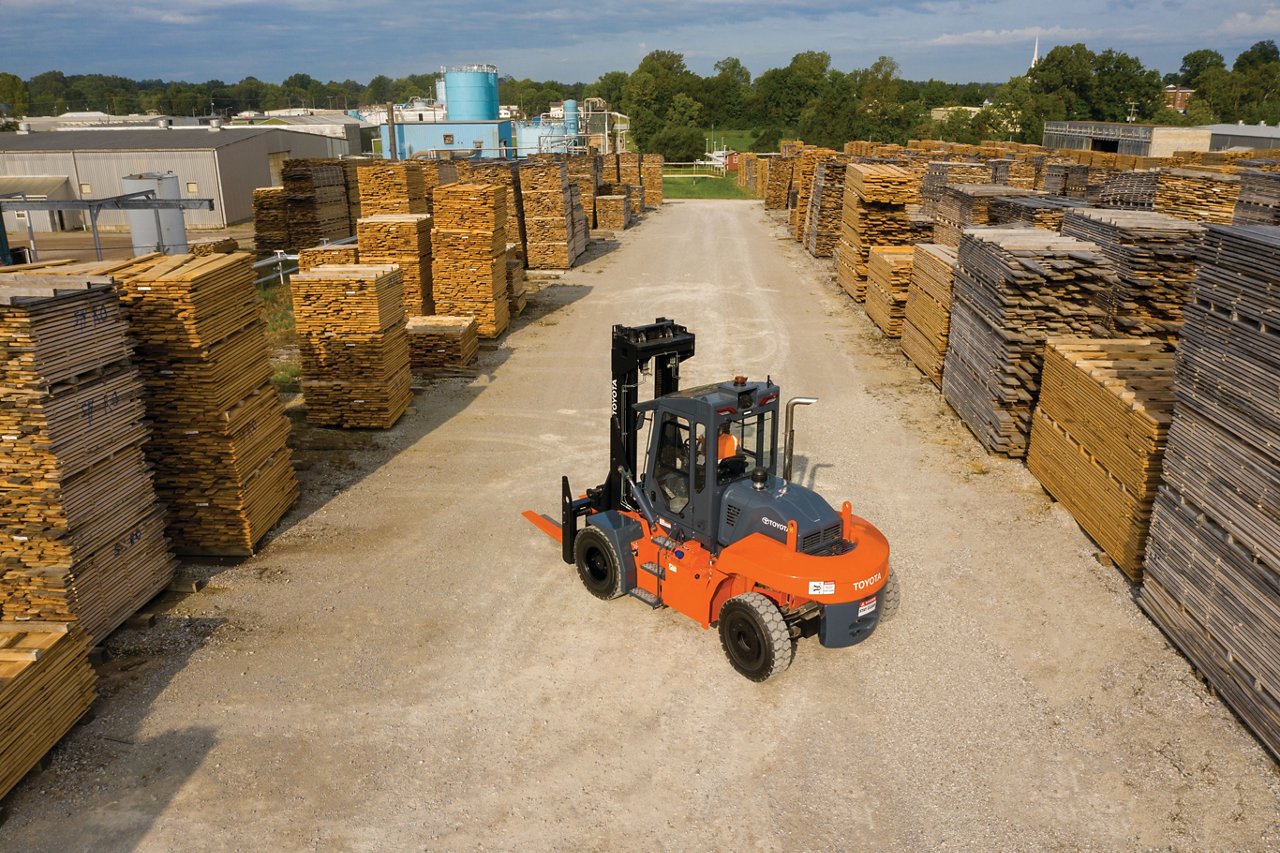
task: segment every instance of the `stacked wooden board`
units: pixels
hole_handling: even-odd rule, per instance
[[[810,255],[821,258],[832,257],[840,235],[842,219],[846,165],[839,159],[831,158],[818,163],[806,218],[803,246]]]
[[[521,164],[519,180],[526,227],[526,262],[529,269],[568,269],[577,257],[570,252],[573,233],[572,208],[566,167],[563,162],[527,161]],[[635,157],[639,155],[618,155],[622,157]]]
[[[319,266],[337,264],[355,264],[359,262],[359,253],[358,246],[353,244],[326,245],[299,250],[298,266],[302,271]]]
[[[1161,479],[1162,459],[1174,405],[1173,389],[1174,355],[1162,341],[1141,338],[1103,339],[1059,338],[1046,341],[1039,400],[1035,410],[1027,458],[1028,469],[1134,583],[1140,582],[1152,505]]]
[[[432,261],[433,289],[436,312],[447,315],[475,317],[481,337],[496,338],[506,330],[510,316],[507,282],[506,197],[502,187],[488,184],[455,184],[436,189],[434,226],[432,233],[433,257]]]
[[[1182,321],[1183,308],[1195,276],[1205,226],[1150,211],[1081,209],[1072,211],[1064,218],[1062,234],[1095,243],[1113,263],[1118,274],[1116,287],[1099,292],[1096,304],[1103,314],[1102,332],[1106,334],[1158,338],[1176,344]]]
[[[350,221],[344,173],[339,161],[334,159],[295,159],[285,159],[281,172],[286,200],[290,237],[296,248],[317,245],[327,240],[337,240],[350,236]]]
[[[429,187],[427,181],[427,172],[421,161],[397,162],[381,161],[356,167],[362,217],[386,214],[425,214],[430,212],[429,201]]]
[[[865,300],[866,313],[888,338],[900,338],[902,334],[904,312],[911,280],[914,246],[900,247],[872,247],[868,267],[868,282]]]
[[[96,675],[88,659],[90,640],[84,631],[65,625],[26,626],[20,623],[0,622],[0,799],[7,795],[90,709],[95,698]]]
[[[981,184],[990,182],[990,168],[987,164],[955,161],[937,161],[929,163],[921,182],[922,209],[925,214],[932,217],[945,187],[963,184]]]
[[[1072,163],[1047,163],[1044,167],[1044,176],[1042,182],[1041,189],[1049,195],[1082,198],[1086,195],[1089,182],[1089,166]]]
[[[1123,209],[1150,210],[1154,209],[1156,192],[1160,181],[1160,173],[1156,171],[1125,171],[1109,175],[1102,181],[1097,200],[1102,206]]]
[[[507,238],[510,243],[518,243],[522,259],[526,237],[523,206],[521,200],[518,165],[515,161],[485,159],[481,160],[462,160],[457,162],[457,179],[461,182],[500,185],[506,190],[507,220]]]
[[[306,400],[308,423],[319,426],[390,429],[407,408],[412,398],[408,340],[403,300],[401,271],[393,265],[366,265],[328,266],[294,274],[291,286],[301,362],[303,392]]]
[[[583,205],[578,185],[570,183],[569,189],[571,234],[570,239],[570,256],[576,260],[585,252],[590,240],[590,229],[589,220]]]
[[[1172,169],[1161,172],[1154,198],[1154,208],[1157,212],[1192,221],[1222,224],[1231,224],[1241,185],[1238,176],[1197,170]]]
[[[189,248],[190,253],[197,256],[202,256],[212,254],[227,254],[239,251],[240,247],[238,241],[232,238],[222,238],[220,239],[197,243],[192,243]]]
[[[597,226],[602,229],[623,230],[632,225],[629,200],[626,195],[603,195],[596,198],[596,206]]]
[[[595,200],[603,172],[602,159],[596,155],[582,154],[569,156],[566,162],[567,175],[570,183],[577,187],[581,205],[585,214],[588,228],[595,227]]]
[[[1242,225],[1280,225],[1280,172],[1269,172],[1250,169],[1240,173],[1240,191],[1233,214],[1233,224]]]
[[[428,317],[408,317],[407,329],[409,341],[410,361],[413,370],[438,375],[469,366],[478,353],[478,336],[477,325],[473,317],[463,317],[437,315]]]
[[[769,177],[772,165],[776,158],[762,156],[755,162],[755,172],[756,174],[754,187],[752,187],[753,194],[757,197],[763,199],[766,189],[769,184]]]
[[[811,192],[819,163],[830,157],[847,162],[849,157],[826,148],[808,148],[801,152],[794,161],[793,186],[794,201],[789,214],[789,222],[794,239],[798,242],[803,240],[805,224]]]
[[[664,157],[660,154],[644,154],[641,167],[644,203],[647,208],[660,208],[664,201],[663,180]]]
[[[864,302],[871,247],[876,246],[893,246],[910,245],[913,234],[912,222],[907,210],[907,201],[911,196],[911,175],[896,166],[873,164],[849,164],[846,168],[840,238],[835,249],[837,281],[855,301]]]
[[[270,254],[278,251],[287,252],[292,248],[292,242],[290,237],[286,195],[283,186],[254,189],[252,197],[255,241],[255,249],[262,254]]]
[[[395,264],[401,271],[406,315],[410,316],[435,313],[432,247],[432,217],[426,214],[378,214],[362,217],[357,224],[358,259],[365,264],[382,265]],[[346,264],[351,262],[334,259],[334,264]]]
[[[527,304],[527,278],[524,262],[517,246],[509,243],[507,251],[505,265],[506,275],[506,292],[508,300],[509,314],[513,318],[522,314]]]
[[[994,199],[1034,194],[1034,191],[997,184],[960,184],[945,186],[935,208],[934,218],[933,242],[958,247],[962,233],[967,227],[991,225],[990,206]]]
[[[1079,199],[1056,196],[1028,196],[1024,197],[1003,197],[990,200],[989,208],[989,225],[1024,225],[1057,232],[1061,230],[1063,217],[1068,210],[1086,206],[1085,202]]]
[[[791,160],[784,155],[769,164],[763,195],[765,210],[781,210],[786,208],[791,189],[791,180],[793,172]]]
[[[0,459],[0,600],[4,621],[79,621],[83,631],[98,642],[170,583],[175,565],[164,533],[164,516],[144,451],[149,435],[141,379],[130,355],[127,323],[109,278],[35,273],[0,275]]]
[[[956,252],[953,248],[939,244],[920,243],[915,246],[910,283],[904,313],[901,342],[902,352],[937,386],[941,386],[949,330],[954,270],[957,260]]]
[[[275,388],[263,316],[254,285],[255,276],[248,254],[154,258],[115,273],[137,346],[136,359],[146,387],[146,407],[153,431],[146,451],[155,471],[157,493],[168,509],[168,532],[177,553],[246,557],[299,496],[288,444],[289,422]]]
[[[624,152],[618,155],[618,182],[634,186],[642,186],[643,182],[642,157],[640,153]]]
[[[1092,244],[1033,228],[977,228],[966,231],[959,246],[942,386],[945,398],[987,450],[1016,458],[1025,455],[1032,410],[1038,394],[1044,341],[1051,336],[1088,336],[1100,312],[1093,305],[1097,291],[1115,285],[1115,274],[1110,262]]]
[[[1210,226],[1205,236],[1202,264],[1188,304],[1176,361],[1175,386],[1177,401],[1164,459],[1164,482],[1156,502],[1147,549],[1146,576],[1139,602],[1274,755],[1280,756],[1280,523],[1280,290],[1280,228],[1264,226]]]

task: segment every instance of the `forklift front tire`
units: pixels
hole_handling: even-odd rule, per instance
[[[574,545],[574,555],[578,573],[584,585],[591,594],[603,600],[610,600],[622,596],[622,582],[621,561],[609,539],[598,528],[587,526],[577,533]]]

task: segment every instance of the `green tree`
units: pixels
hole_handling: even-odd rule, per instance
[[[1175,82],[1187,87],[1194,88],[1198,86],[1201,76],[1210,69],[1220,69],[1225,70],[1225,61],[1221,53],[1215,50],[1207,49],[1200,49],[1189,53],[1184,56],[1178,73]]]
[[[1237,72],[1246,71],[1254,67],[1276,62],[1280,62],[1280,51],[1273,40],[1264,40],[1256,43],[1238,55],[1231,70]]]
[[[1055,47],[1029,72],[1030,92],[1035,95],[1049,95],[1059,100],[1066,120],[1086,120],[1091,118],[1091,106],[1094,101],[1092,90],[1094,82],[1095,55],[1082,42],[1077,44]]]
[[[602,98],[615,110],[620,109],[623,99],[623,92],[629,77],[625,71],[611,71],[602,75],[596,82],[591,84],[584,89],[584,97],[597,97]]]
[[[1137,120],[1149,120],[1163,105],[1163,92],[1158,72],[1145,68],[1139,60],[1127,54],[1108,49],[1096,55],[1093,64],[1093,78],[1089,87],[1089,118],[1102,121],[1123,122],[1132,114]]]
[[[696,127],[689,126],[681,127],[669,124],[659,130],[650,140],[647,146],[642,147],[644,151],[661,154],[666,160],[673,162],[687,162],[699,159],[705,152],[706,141],[703,131]]]
[[[23,117],[29,114],[30,102],[27,84],[17,75],[6,72],[0,72],[0,104],[7,104],[7,110],[0,109],[0,111],[10,117]]]

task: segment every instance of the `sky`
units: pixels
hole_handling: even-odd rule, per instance
[[[247,76],[275,82],[299,71],[325,81],[351,79],[364,83],[379,73],[394,77],[437,70],[441,65],[488,63],[517,78],[591,82],[609,70],[633,70],[645,53],[659,48],[683,53],[688,67],[705,76],[720,57],[737,56],[753,74],[787,64],[794,54],[807,50],[828,51],[834,67],[845,70],[867,66],[882,54],[895,58],[905,79],[999,82],[1026,71],[1037,36],[1042,54],[1055,45],[1082,41],[1095,51],[1111,48],[1132,54],[1164,73],[1177,70],[1184,54],[1203,47],[1221,51],[1229,64],[1237,53],[1260,39],[1280,39],[1280,3],[1255,0],[785,0],[585,0],[565,5],[535,0],[437,3],[385,0],[0,0],[0,69],[27,78],[44,71],[115,74],[137,79],[235,82]]]

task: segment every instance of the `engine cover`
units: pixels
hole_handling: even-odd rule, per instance
[[[721,516],[718,527],[718,540],[721,547],[730,545],[754,533],[762,533],[783,543],[787,537],[787,522],[794,520],[797,525],[799,551],[816,555],[828,551],[842,542],[842,521],[839,513],[814,491],[771,475],[763,490],[757,490],[749,480],[740,480],[726,487],[721,504]]]

